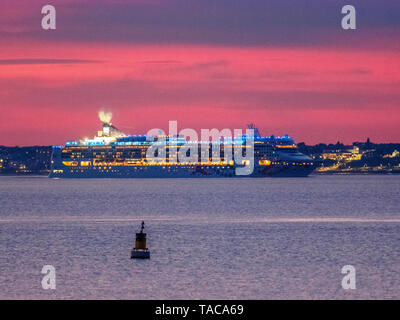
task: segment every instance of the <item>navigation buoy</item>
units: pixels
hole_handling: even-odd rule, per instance
[[[146,246],[146,233],[143,233],[144,225],[145,225],[143,220],[141,224],[141,229],[140,233],[136,233],[136,237],[135,248],[132,249],[131,254],[131,259],[137,258],[138,259],[150,259],[150,252]]]

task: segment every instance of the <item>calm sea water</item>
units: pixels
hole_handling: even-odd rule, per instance
[[[6,299],[200,299],[375,299],[379,298],[400,299],[400,176],[312,176],[308,178],[280,179],[152,179],[51,180],[45,177],[0,177],[0,299]],[[142,219],[146,221],[151,260],[130,260],[130,251],[134,243],[135,234]],[[56,269],[56,290],[43,290],[41,269],[45,265],[53,265]],[[356,268],[356,290],[343,290],[341,268],[349,264]]]

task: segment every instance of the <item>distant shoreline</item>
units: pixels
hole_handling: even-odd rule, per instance
[[[390,172],[381,171],[375,172],[348,172],[340,171],[336,171],[334,172],[312,172],[311,175],[399,175],[400,173],[400,171]]]
[[[337,171],[333,172],[313,172],[310,174],[311,176],[320,175],[372,175],[400,175],[400,171],[390,172],[379,171],[377,172],[351,172]],[[0,177],[3,176],[3,177],[18,176],[40,176],[44,177],[49,175],[49,173],[0,173]]]

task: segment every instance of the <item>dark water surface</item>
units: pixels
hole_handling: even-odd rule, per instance
[[[54,180],[43,177],[0,177],[0,298],[99,299],[297,299],[353,299],[400,298],[400,176],[380,176],[312,176],[308,178],[240,179],[145,179]],[[151,259],[143,261],[130,260],[130,251],[141,220],[146,222]],[[341,267],[351,264],[356,268],[356,290],[344,290],[341,286]],[[53,265],[56,269],[56,290],[43,290],[41,269],[45,265]]]

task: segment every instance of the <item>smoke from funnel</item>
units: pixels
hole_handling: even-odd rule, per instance
[[[105,123],[109,124],[112,118],[112,112],[106,112],[102,110],[101,109],[98,113],[98,115],[100,119],[103,123]]]

